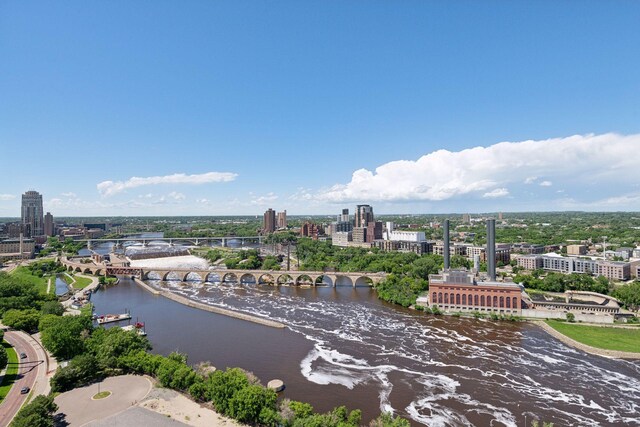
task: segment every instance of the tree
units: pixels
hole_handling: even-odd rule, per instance
[[[82,353],[85,347],[84,339],[93,329],[92,322],[90,316],[60,316],[57,320],[41,331],[41,338],[43,346],[52,353],[55,357],[63,359],[70,359],[77,355]]]
[[[573,313],[569,312],[566,313],[566,318],[568,322],[572,323],[575,322],[575,315]]]
[[[244,372],[238,368],[231,368],[224,371],[216,371],[207,379],[207,399],[211,400],[216,410],[224,415],[229,415],[229,401],[233,398],[234,394],[240,390],[249,386],[249,382]]]
[[[42,306],[41,311],[43,315],[52,314],[59,316],[62,316],[65,310],[63,305],[57,301],[46,301],[48,302],[44,302]]]
[[[620,301],[627,308],[632,311],[637,311],[640,307],[640,281],[636,281],[630,284],[624,285],[614,291],[612,295]]]
[[[36,309],[30,309],[20,310],[12,309],[5,312],[2,319],[4,324],[12,328],[22,330],[27,332],[31,332],[37,330],[40,314]]]
[[[53,427],[54,423],[53,416],[58,407],[54,402],[54,397],[51,395],[46,396],[42,395],[38,395],[28,404],[23,407],[16,415],[11,423],[11,427]]]
[[[73,358],[67,366],[63,368],[58,368],[51,380],[52,392],[62,392],[70,390],[74,388],[92,383],[94,381],[103,377],[103,371],[95,368],[98,366],[96,358],[90,354],[82,354]]]
[[[122,367],[122,363],[120,359],[128,353],[143,350],[150,350],[151,346],[147,338],[139,335],[134,331],[125,331],[119,328],[111,328],[109,329],[99,328],[94,330],[90,338],[85,342],[86,346],[96,357],[99,363],[102,368],[115,368]]]
[[[369,427],[410,427],[409,421],[399,417],[393,417],[393,415],[389,413],[382,413],[379,417],[369,423]]]
[[[229,405],[228,414],[237,420],[244,423],[256,423],[260,420],[260,416],[264,409],[270,410],[275,412],[275,406],[277,399],[277,395],[273,390],[257,385],[250,385],[237,391],[229,401]],[[264,413],[265,417],[268,417],[272,414]]]
[[[8,357],[5,347],[4,349],[4,345],[0,345],[0,371],[6,367],[8,362]],[[2,344],[2,339],[0,339],[0,344]]]

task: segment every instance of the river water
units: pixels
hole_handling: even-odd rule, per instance
[[[414,425],[445,426],[487,426],[492,425],[521,426],[535,418],[554,423],[558,426],[640,425],[640,363],[607,359],[582,353],[566,346],[530,323],[493,322],[481,320],[427,315],[392,306],[377,299],[374,291],[368,288],[337,287],[299,288],[234,283],[212,284],[170,282],[154,283],[178,294],[209,304],[275,319],[288,325],[287,329],[280,330],[191,308],[144,291],[133,282],[125,279],[119,285],[99,291],[93,298],[98,314],[120,312],[128,307],[134,318],[146,322],[148,336],[156,352],[164,354],[177,350],[188,354],[190,363],[209,361],[219,368],[238,366],[254,372],[264,383],[276,377],[286,382],[285,397],[306,401],[322,412],[341,404],[363,410],[363,421],[367,422],[382,410],[390,410],[411,420]]]

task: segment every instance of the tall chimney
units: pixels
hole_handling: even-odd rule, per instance
[[[495,241],[495,219],[488,219],[487,222],[487,248],[486,252],[487,258],[487,270],[491,281],[496,281],[496,264]]]
[[[444,222],[444,248],[443,252],[444,258],[444,269],[445,271],[450,269],[450,251],[449,247],[450,243],[449,228],[449,221],[447,218]]]

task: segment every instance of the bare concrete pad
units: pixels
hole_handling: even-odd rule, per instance
[[[124,376],[110,377],[99,383],[76,389],[60,394],[55,398],[55,402],[59,407],[57,414],[64,414],[64,419],[69,426],[80,426],[96,420],[102,420],[124,411],[145,398],[152,388],[152,384],[149,378],[143,376],[125,375]],[[96,401],[91,398],[99,391],[111,391],[111,396]]]
[[[164,427],[179,427],[188,425],[153,411],[136,406],[128,409],[120,413],[101,420],[93,421],[85,425],[88,427],[139,427],[143,426]]]

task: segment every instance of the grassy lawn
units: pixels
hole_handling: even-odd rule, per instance
[[[74,277],[76,281],[72,286],[76,289],[83,289],[92,283],[92,282],[91,278],[83,277],[81,277],[77,275],[74,276]]]
[[[40,277],[32,275],[28,268],[24,266],[20,266],[14,270],[10,275],[26,282],[34,284],[41,293],[46,293],[48,281],[50,277],[54,281],[56,276],[51,276]],[[52,283],[52,292],[55,292],[55,283]]]
[[[640,330],[608,327],[589,326],[564,322],[550,321],[545,322],[559,332],[581,343],[594,347],[604,349],[640,353]]]
[[[74,274],[70,277],[66,274],[62,273],[60,276],[67,284],[72,286],[75,289],[83,289],[91,284],[92,280],[90,278],[82,277]],[[75,283],[74,281],[75,278]]]
[[[18,357],[13,347],[9,345],[5,340],[1,343],[7,352],[8,358],[7,370],[0,386],[0,403],[2,402],[10,390],[17,378],[18,366]]]

